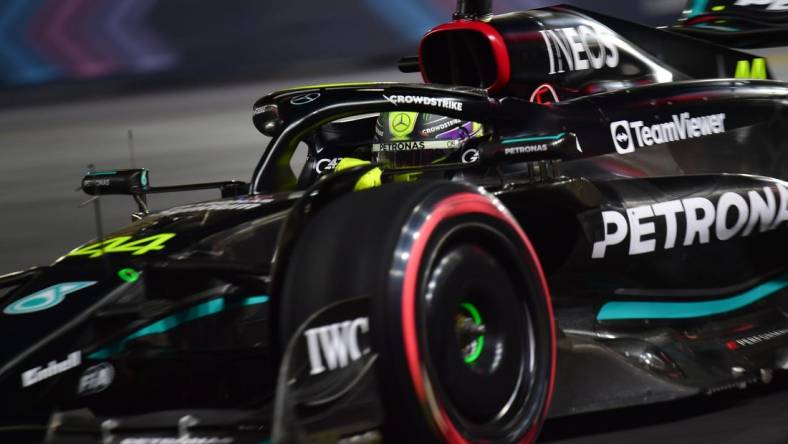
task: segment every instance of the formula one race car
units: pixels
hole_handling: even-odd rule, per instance
[[[544,418],[676,399],[768,382],[774,371],[788,368],[788,265],[782,247],[788,239],[788,168],[786,142],[788,84],[773,81],[765,59],[713,43],[721,41],[746,46],[786,43],[782,1],[693,1],[681,23],[669,29],[653,29],[565,5],[492,17],[489,1],[460,2],[454,20],[426,33],[416,59],[402,59],[402,70],[421,70],[426,84],[365,84],[312,86],[272,93],[254,104],[254,125],[271,139],[250,181],[151,187],[146,170],[91,171],[81,182],[90,195],[126,194],[138,203],[134,224],[75,249],[49,266],[3,276],[0,304],[0,434],[2,442],[95,443],[426,442],[534,442]],[[149,212],[146,194],[218,187],[223,199]]]

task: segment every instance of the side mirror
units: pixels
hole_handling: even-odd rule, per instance
[[[123,170],[92,171],[83,177],[81,185],[82,191],[91,196],[110,195],[131,195],[138,206],[138,212],[132,214],[132,220],[136,221],[148,214],[147,194],[178,192],[212,189],[219,189],[223,198],[241,196],[249,193],[249,184],[239,181],[228,181],[157,187],[150,187],[149,182],[149,171],[145,169],[125,169]]]
[[[93,171],[88,173],[82,180],[81,188],[87,195],[143,195],[147,193],[149,189],[149,171],[145,169],[129,169],[125,170],[101,171]]]

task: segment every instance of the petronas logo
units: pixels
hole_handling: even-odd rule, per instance
[[[4,313],[10,315],[17,315],[31,313],[45,310],[53,307],[61,303],[65,298],[69,294],[96,284],[98,281],[80,281],[76,282],[69,282],[57,284],[22,298],[5,307]]]

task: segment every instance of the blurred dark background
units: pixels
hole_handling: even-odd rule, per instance
[[[98,235],[94,205],[79,206],[89,198],[77,190],[89,163],[99,169],[147,167],[154,186],[236,179],[247,181],[268,140],[250,124],[254,100],[273,90],[305,84],[353,81],[420,81],[419,75],[398,73],[395,62],[403,55],[415,55],[418,40],[428,28],[449,20],[456,0],[211,0],[0,0],[0,274],[48,263]],[[549,421],[542,440],[556,444],[623,443],[785,443],[788,435],[788,393],[768,387],[759,393],[678,403]],[[567,3],[655,26],[673,24],[685,5],[686,0],[574,0]],[[102,197],[100,216],[106,234],[128,224],[135,206],[129,197]],[[150,195],[152,209],[219,197],[215,191]],[[537,8],[554,2],[538,0],[495,0],[496,12]],[[777,49],[765,53],[780,78],[788,77],[788,51]]]
[[[448,19],[456,4],[455,0],[348,0],[334,1],[312,0],[281,1],[241,0],[226,1],[206,0],[1,0],[0,5],[0,104],[8,106],[41,101],[72,99],[83,96],[149,88],[166,89],[174,86],[225,83],[324,73],[385,64],[392,66],[400,56],[414,54],[417,42],[427,29]],[[565,2],[654,25],[673,23],[685,4],[685,0],[638,1],[624,0],[599,1],[571,0]],[[542,0],[499,0],[494,3],[497,12],[535,8],[556,3]]]

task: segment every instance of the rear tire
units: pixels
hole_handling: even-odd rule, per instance
[[[524,233],[497,200],[463,184],[441,182],[416,182],[407,184],[394,184],[344,196],[317,214],[307,225],[293,250],[282,287],[281,339],[285,342],[309,315],[336,300],[367,296],[372,300],[370,327],[379,360],[379,378],[387,415],[386,436],[393,436],[395,441],[437,439],[450,443],[485,442],[533,442],[547,412],[555,374],[555,335],[549,293],[537,256]]]

